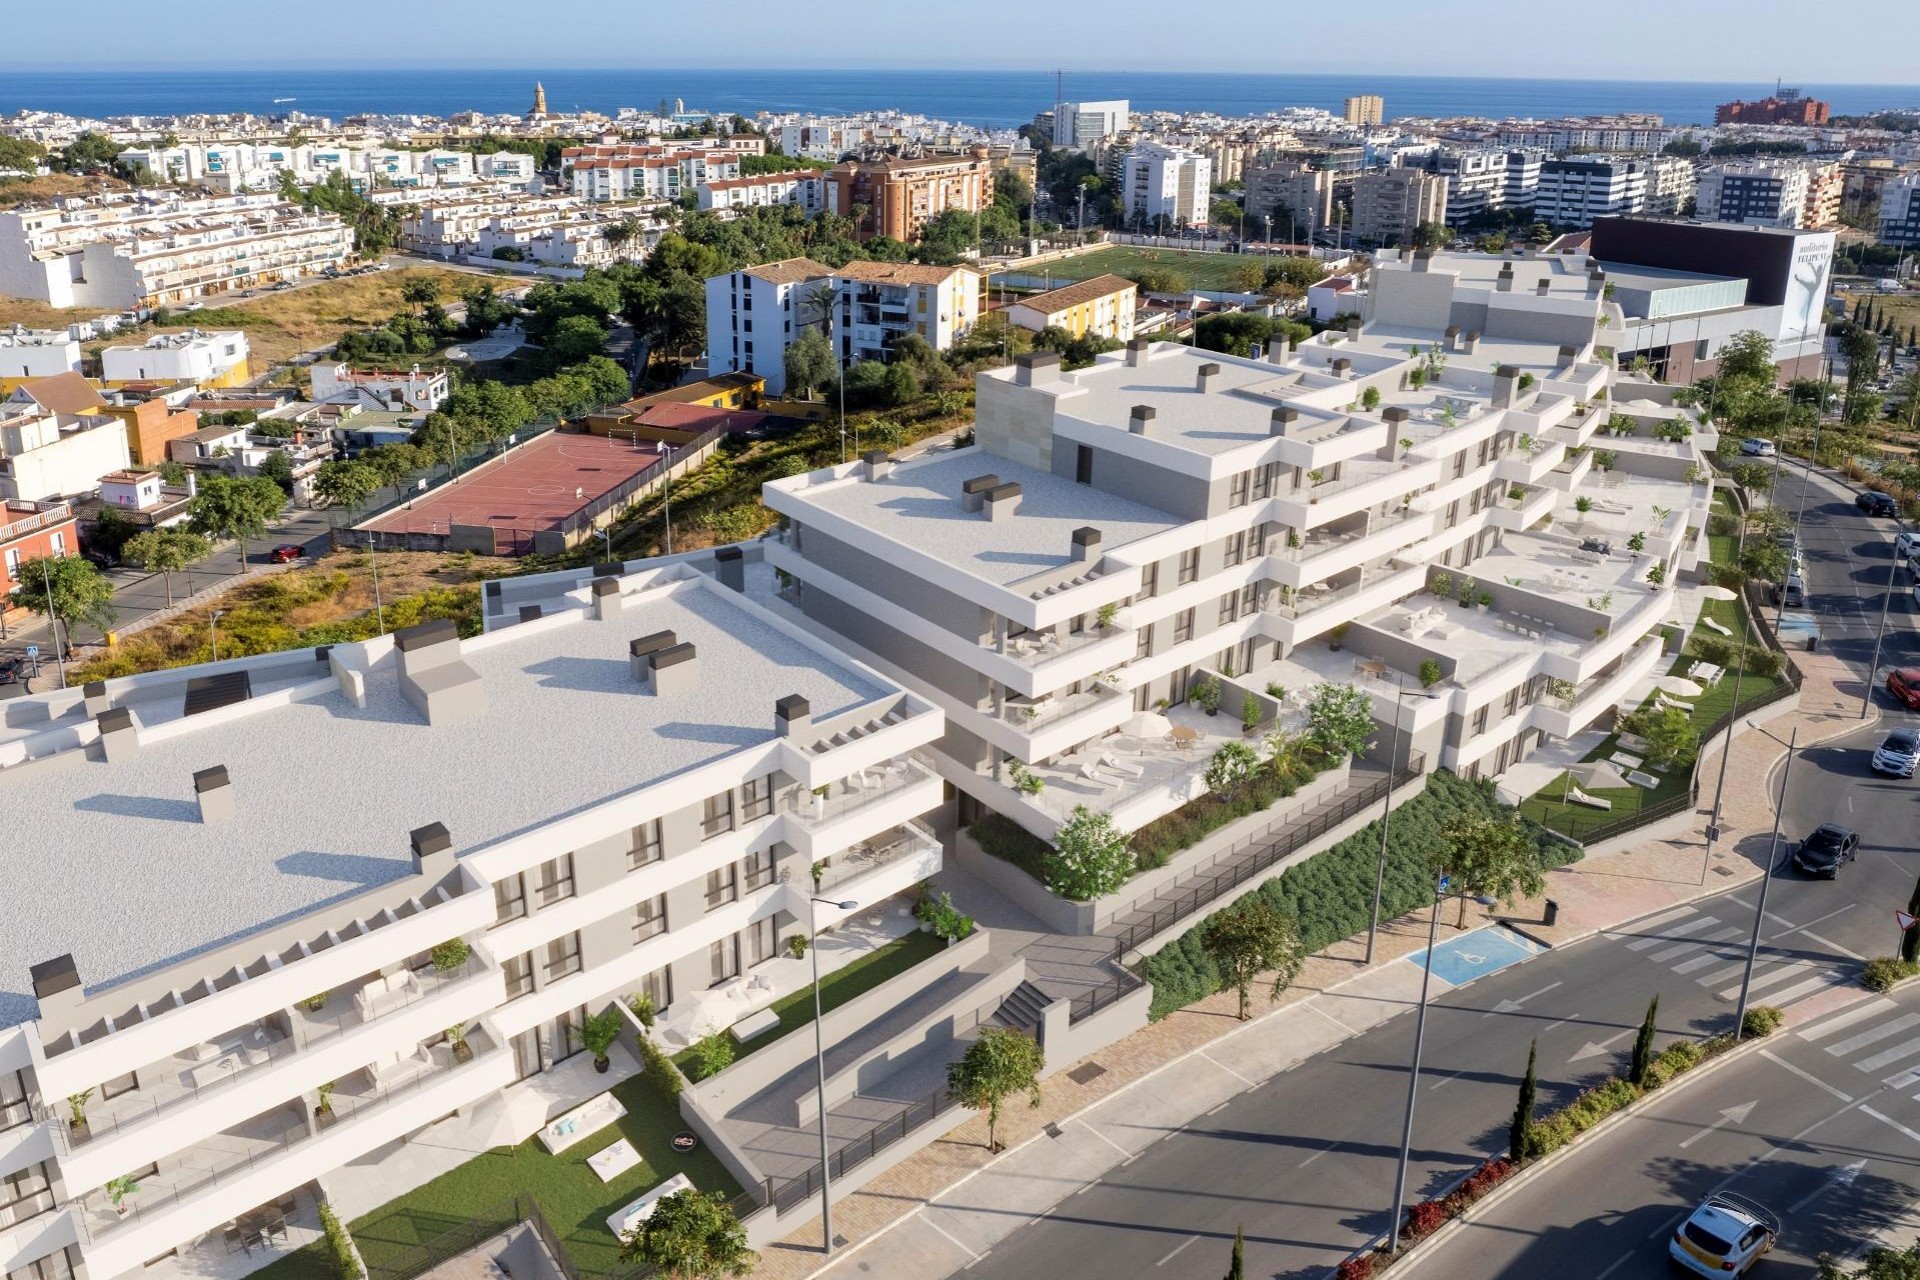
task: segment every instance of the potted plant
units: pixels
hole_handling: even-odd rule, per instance
[[[651,1030],[656,1023],[657,1011],[652,996],[646,992],[640,992],[632,996],[628,1002],[629,1010],[642,1027]]]
[[[322,1010],[327,1002],[329,993],[324,991],[316,995],[305,998],[299,1002],[302,1008],[316,1013]]]
[[[136,1192],[138,1188],[138,1180],[134,1175],[124,1174],[111,1179],[104,1185],[116,1215],[125,1216],[129,1207],[124,1203],[125,1197]]]
[[[1418,676],[1423,688],[1428,691],[1429,697],[1437,696],[1431,692],[1444,678],[1444,672],[1437,660],[1429,658],[1422,661],[1418,670]]]
[[[1666,567],[1664,562],[1655,562],[1650,568],[1646,576],[1647,580],[1651,585],[1650,590],[1657,591],[1664,583],[1666,579]]]
[[[1473,582],[1464,578],[1459,585],[1457,603],[1464,608],[1470,608],[1474,602],[1475,594]]]
[[[1637,531],[1627,539],[1627,546],[1630,551],[1637,552],[1644,550],[1645,544],[1645,533]]]
[[[1302,541],[1298,532],[1290,529],[1287,535],[1287,546],[1291,549],[1299,549],[1302,545]]]
[[[1377,387],[1367,386],[1362,393],[1360,402],[1366,410],[1371,411],[1377,408],[1381,400],[1381,395]]]
[[[1577,512],[1584,514],[1589,513],[1592,509],[1593,504],[1591,498],[1584,496],[1578,496],[1575,503]]]
[[[789,936],[787,943],[787,949],[791,957],[797,960],[804,958],[811,942],[806,934],[796,933]]]
[[[1119,602],[1109,602],[1100,606],[1096,613],[1096,623],[1102,630],[1113,626],[1119,607]]]
[[[1284,703],[1287,692],[1285,686],[1277,682],[1269,682],[1265,688],[1266,694],[1277,702]]]
[[[1477,602],[1482,611],[1490,610],[1493,600],[1490,591],[1482,590],[1478,593]]]
[[[1450,574],[1444,573],[1435,573],[1430,581],[1429,588],[1434,596],[1444,598],[1449,597],[1453,591],[1453,581]]]
[[[813,804],[812,816],[816,818],[823,816],[826,802],[830,789],[829,784],[823,784],[812,788]]]
[[[1399,440],[1399,446],[1403,451],[1411,449],[1415,443],[1413,439],[1409,437],[1401,437]]]
[[[316,1086],[315,1120],[318,1127],[323,1129],[331,1126],[336,1118],[331,1103],[331,1096],[337,1088],[337,1081],[329,1081]]]
[[[1332,628],[1329,633],[1329,648],[1333,651],[1339,651],[1341,647],[1349,626],[1348,622],[1341,622]]]
[[[70,1130],[83,1130],[87,1128],[85,1109],[93,1094],[94,1089],[87,1089],[68,1096]]]
[[[593,1054],[593,1061],[596,1072],[605,1073],[610,1067],[609,1050],[618,1038],[621,1024],[618,1012],[612,1008],[608,1008],[599,1013],[585,1018],[581,1024],[579,1034],[583,1046]]]
[[[1200,706],[1209,717],[1217,714],[1221,698],[1221,687],[1218,681],[1203,673],[1192,682],[1189,691],[1189,698]]]
[[[473,1056],[473,1047],[466,1042],[467,1026],[463,1023],[447,1028],[446,1035],[454,1061],[459,1064],[470,1061]]]
[[[458,970],[467,964],[471,954],[470,946],[463,938],[455,937],[435,946],[430,953],[430,960],[435,970],[441,973],[448,973]]]
[[[1252,736],[1261,717],[1261,707],[1258,699],[1253,693],[1249,692],[1244,695],[1241,710],[1244,736]]]
[[[814,860],[810,865],[810,874],[814,890],[819,891],[828,860]]]
[[[1009,772],[1014,789],[1022,795],[1037,796],[1045,789],[1045,780],[1032,773],[1024,764],[1016,759],[1009,762]]]

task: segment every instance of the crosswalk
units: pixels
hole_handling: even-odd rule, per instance
[[[1743,923],[1718,917],[1688,905],[1635,922],[1630,929],[1607,934],[1627,950],[1711,990],[1718,1000],[1737,1001],[1746,968],[1746,954],[1752,926],[1750,917]],[[1784,1008],[1850,980],[1844,962],[1769,954],[1764,946],[1755,967],[1751,990],[1754,1002]]]
[[[1881,1084],[1893,1089],[1907,1089],[1920,1084],[1920,1013],[1901,1013],[1901,1006],[1886,997],[1876,997],[1806,1026],[1797,1033],[1801,1039],[1821,1046],[1830,1056],[1847,1060],[1861,1072],[1880,1077]],[[1880,1075],[1893,1067],[1892,1074]]]

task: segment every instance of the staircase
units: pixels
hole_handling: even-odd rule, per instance
[[[1004,1000],[989,1020],[994,1025],[1030,1033],[1037,1036],[1045,1010],[1055,999],[1030,982],[1023,980]]]

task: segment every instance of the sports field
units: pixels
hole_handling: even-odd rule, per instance
[[[453,525],[494,527],[499,554],[523,554],[535,532],[559,529],[567,517],[636,476],[661,456],[652,444],[553,431],[442,486],[359,526],[383,532],[447,533]]]
[[[1022,270],[1023,274],[1045,275],[1062,284],[1082,280],[1109,273],[1128,277],[1145,268],[1175,271],[1183,275],[1192,288],[1210,291],[1233,291],[1241,287],[1235,276],[1250,265],[1258,267],[1258,255],[1243,255],[1124,245],[1105,245],[1068,258],[1058,259]]]

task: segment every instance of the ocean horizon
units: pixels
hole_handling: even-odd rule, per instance
[[[385,68],[224,70],[217,78],[186,70],[13,71],[0,81],[0,115],[31,108],[94,117],[240,112],[281,115],[292,110],[336,119],[355,114],[447,116],[461,111],[522,114],[539,80],[554,111],[648,109],[678,98],[690,109],[751,115],[757,111],[835,113],[895,109],[949,121],[1001,129],[1023,123],[1055,101],[1055,76],[1045,71],[610,69]],[[1138,110],[1193,111],[1241,117],[1298,105],[1338,111],[1347,94],[1382,94],[1388,116],[1550,117],[1649,111],[1673,125],[1710,124],[1715,105],[1736,97],[1758,98],[1773,90],[1765,84],[1654,81],[1517,79],[1397,75],[1106,71],[1069,73],[1064,91],[1069,100],[1125,98]],[[1920,85],[1816,85],[1801,85],[1803,93],[1829,102],[1837,115],[1920,107]]]

